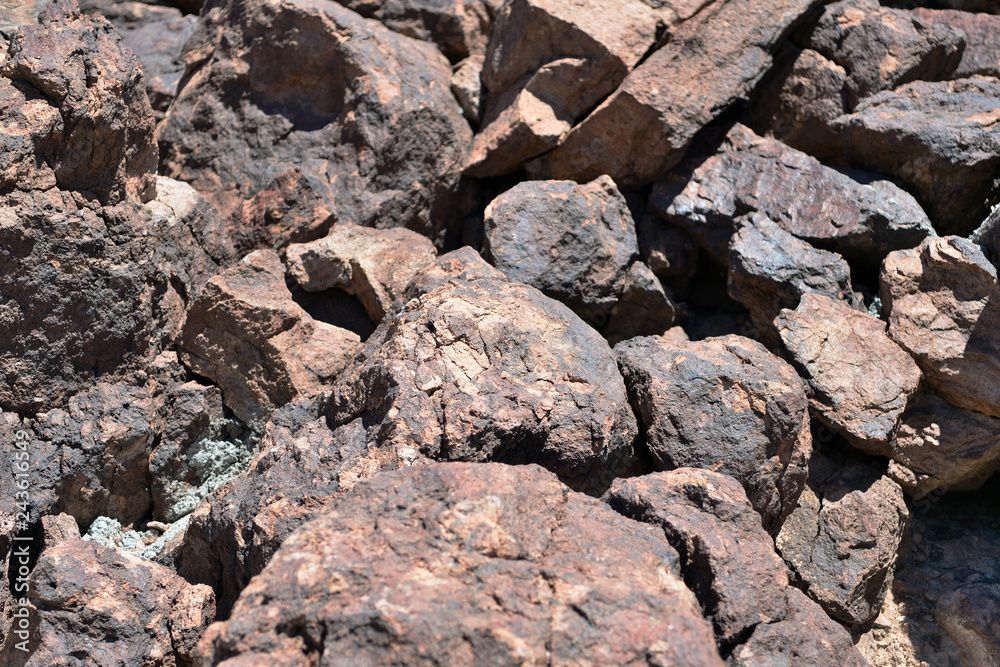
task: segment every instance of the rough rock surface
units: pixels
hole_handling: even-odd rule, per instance
[[[1000,368],[1000,338],[995,334],[1000,323],[1000,289],[995,268],[974,243],[960,237],[944,237],[927,240],[915,249],[893,253],[886,258],[880,278],[880,294],[888,318],[890,336],[911,353],[923,371],[926,383],[944,398],[957,406],[1000,417],[1000,384],[996,381]]]
[[[913,247],[933,232],[927,217],[913,198],[898,187],[871,174],[845,174],[822,164],[814,158],[772,139],[760,137],[738,123],[728,132],[717,154],[705,159],[693,158],[658,182],[651,196],[651,206],[656,213],[684,229],[721,264],[727,264],[729,243],[735,218],[750,212],[762,212],[791,234],[816,246],[836,252],[849,260],[876,267],[890,250]]]
[[[1000,584],[974,584],[959,589],[939,599],[935,612],[936,619],[948,632],[958,647],[964,663],[977,666],[1000,663],[1000,599]]]
[[[774,534],[791,511],[806,479],[806,463],[811,447],[806,398],[801,381],[790,366],[754,341],[737,336],[725,336],[697,342],[671,341],[656,337],[640,337],[619,344],[614,348],[634,408],[640,420],[648,447],[659,470],[687,467],[704,468],[730,475],[740,482],[768,532]]]
[[[807,382],[810,392],[810,409],[823,422],[846,437],[851,444],[873,454],[888,455],[901,416],[911,396],[916,392],[921,376],[920,370],[909,355],[885,333],[885,323],[842,302],[819,294],[803,294],[796,310],[783,309],[774,322],[792,363]]]
[[[331,385],[360,346],[358,334],[314,319],[294,301],[285,284],[284,267],[274,251],[255,251],[231,268],[209,281],[202,293],[189,308],[181,338],[182,360],[197,373],[213,380],[222,389],[226,403],[245,423],[253,424],[265,419],[270,411],[300,396],[307,396]]]
[[[182,56],[190,74],[159,133],[163,174],[191,183],[226,215],[293,166],[316,178],[326,190],[336,219],[367,226],[405,226],[440,242],[459,233],[469,205],[459,173],[472,136],[449,89],[451,74],[447,61],[429,44],[401,36],[330,1],[288,0],[284,2],[217,0],[207,4]],[[408,128],[405,134],[384,131],[389,125]]]
[[[951,74],[951,78],[965,78],[979,74],[996,78],[1000,77],[1000,17],[985,14],[950,10],[938,10],[917,7],[911,13],[934,26],[943,26],[959,30],[964,35],[966,44],[959,65]]]
[[[892,573],[907,526],[909,512],[900,487],[874,466],[852,461],[838,461],[817,451],[810,460],[808,485],[800,497],[798,506],[787,519],[775,542],[776,547],[791,569],[793,581],[834,618],[850,626],[859,626],[877,617],[892,581]]]
[[[484,56],[480,55],[467,58],[455,65],[451,80],[451,91],[461,106],[464,116],[473,129],[478,129],[482,119],[482,104],[484,97],[484,87],[481,80],[481,75],[484,62]]]
[[[606,172],[626,191],[649,182],[681,161],[695,134],[739,97],[747,95],[772,64],[771,52],[786,29],[819,3],[815,0],[777,0],[766,4],[745,0],[714,3],[693,19],[679,25],[668,42],[634,70],[607,100],[571,131],[556,149],[528,165],[528,173],[536,178],[590,180]],[[691,94],[690,81],[699,81],[698,94]]]
[[[709,626],[677,572],[677,554],[651,528],[622,517],[599,501],[569,491],[551,474],[536,467],[462,464],[444,464],[386,473],[360,485],[287,540],[265,570],[245,589],[227,622],[211,626],[197,649],[203,664],[267,659],[271,664],[301,664],[319,653],[361,663],[482,662],[598,662],[606,664],[721,665]]]
[[[334,226],[324,238],[305,244],[291,244],[286,251],[289,275],[306,291],[317,292],[339,287],[360,300],[372,321],[379,323],[415,276],[434,262],[436,254],[433,244],[424,237],[405,229],[375,230],[342,223]]]
[[[686,232],[677,226],[669,223],[650,213],[645,213],[636,220],[636,234],[641,258],[657,276],[666,279],[689,278],[696,270],[698,250]]]

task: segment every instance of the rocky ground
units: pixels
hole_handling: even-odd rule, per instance
[[[0,0],[0,444],[0,664],[109,666],[450,664],[1000,666],[1000,6],[993,0],[308,0]]]

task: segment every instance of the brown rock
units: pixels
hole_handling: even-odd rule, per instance
[[[912,10],[913,15],[932,25],[948,27],[958,30],[964,35],[966,44],[959,65],[951,74],[951,78],[964,78],[979,74],[996,78],[1000,77],[1000,17],[985,14],[950,10],[938,10],[918,7]]]
[[[589,180],[608,173],[623,189],[630,190],[647,183],[680,162],[695,134],[739,97],[747,95],[772,64],[771,51],[789,26],[819,3],[814,0],[779,0],[765,4],[744,0],[715,3],[693,19],[680,25],[666,44],[631,72],[615,93],[569,133],[557,149],[527,165],[532,178]],[[697,94],[692,94],[691,82],[697,82]]]
[[[472,136],[449,89],[452,69],[432,45],[397,34],[334,3],[288,0],[278,3],[214,0],[207,5],[182,57],[188,66],[188,78],[159,133],[164,174],[191,183],[226,216],[293,166],[317,180],[331,203],[334,219],[367,226],[403,226],[420,232],[441,244],[454,243],[473,202],[459,176]],[[287,36],[281,39],[259,38],[262,34]],[[406,133],[387,131],[389,127],[406,128]]]
[[[858,448],[874,454],[888,455],[901,416],[922,375],[914,360],[885,333],[885,324],[871,316],[853,309],[845,303],[820,294],[806,293],[795,310],[783,309],[774,323],[791,362],[806,381],[810,390],[810,409],[816,416]]]
[[[274,251],[256,251],[211,280],[189,309],[180,341],[183,361],[197,373],[215,381],[222,390],[226,403],[244,423],[252,424],[266,418],[269,412],[299,396],[307,396],[331,385],[360,346],[358,334],[313,319],[294,302],[285,284],[283,265]]]
[[[246,588],[227,622],[212,626],[198,647],[202,664],[268,659],[269,664],[302,664],[318,652],[365,664],[443,662],[450,664],[595,661],[604,664],[721,665],[708,624],[702,619],[696,601],[677,576],[677,554],[649,528],[620,516],[598,501],[569,491],[552,475],[536,467],[448,464],[384,473],[359,486],[286,541],[265,570]]]
[[[466,246],[437,257],[437,261],[414,278],[404,296],[405,301],[422,296],[447,285],[483,279],[505,280],[505,276],[485,261],[480,254],[470,247]]]
[[[681,312],[652,270],[641,261],[635,261],[627,270],[621,296],[612,309],[606,325],[599,330],[611,345],[637,336],[654,335],[662,335],[674,326],[680,318]]]
[[[855,174],[855,178],[821,164],[816,159],[773,140],[760,137],[738,123],[727,134],[717,154],[702,160],[694,158],[659,182],[652,193],[650,203],[654,212],[683,228],[721,264],[727,265],[729,243],[735,218],[749,212],[763,213],[793,235],[816,246],[836,252],[851,261],[876,267],[888,251],[914,246],[933,231],[926,216],[913,198],[897,187],[872,175]]]
[[[725,336],[697,342],[671,341],[655,337],[636,338],[617,345],[615,351],[634,408],[645,432],[646,442],[658,469],[667,470],[679,467],[704,468],[730,475],[740,482],[768,532],[774,534],[791,511],[805,480],[805,466],[811,445],[806,399],[801,382],[792,368],[756,342],[736,336]]]
[[[996,380],[1000,367],[1000,344],[995,333],[1000,323],[1000,292],[996,270],[974,243],[958,237],[927,239],[917,248],[890,254],[886,259],[880,279],[880,293],[889,322],[889,335],[913,355],[923,371],[927,384],[954,405],[1000,418],[1000,383]]]
[[[473,129],[478,129],[482,119],[482,103],[485,96],[481,75],[485,56],[479,55],[467,58],[455,65],[451,80],[451,91],[461,106],[463,114]]]
[[[996,584],[975,584],[963,587],[941,598],[938,602],[935,612],[935,618],[949,633],[960,651],[964,664],[980,667],[986,667],[1000,662],[1000,586]]]
[[[384,229],[374,230],[343,223],[334,226],[324,238],[305,244],[291,244],[286,251],[289,273],[304,290],[314,293],[338,287],[353,295],[363,304],[373,323],[379,323],[415,276],[434,262],[436,254],[433,244],[424,237],[406,229]]]
[[[667,279],[685,278],[693,275],[696,268],[698,249],[687,234],[680,228],[667,222],[652,214],[646,213],[636,220],[636,234],[641,258],[657,276]]]
[[[892,580],[892,574],[909,517],[909,511],[899,486],[872,466],[856,462],[839,462],[816,452],[810,462],[809,483],[799,499],[799,505],[786,521],[776,539],[776,547],[793,572],[793,580],[833,618],[851,626],[864,624],[877,616]]]

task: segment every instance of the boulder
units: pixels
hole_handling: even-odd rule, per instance
[[[286,0],[276,4],[265,1],[213,0],[207,3],[182,57],[188,68],[187,78],[159,133],[163,174],[192,184],[226,216],[294,166],[315,179],[333,206],[334,219],[366,226],[400,226],[414,229],[441,244],[454,243],[474,202],[459,174],[471,141],[471,132],[449,90],[451,70],[445,58],[430,44],[404,37],[329,0]]]
[[[657,469],[668,470],[680,467],[704,468],[732,476],[742,484],[766,531],[774,535],[792,509],[805,481],[805,467],[811,446],[806,398],[801,381],[790,366],[753,340],[731,335],[696,342],[672,341],[657,337],[640,337],[618,344],[614,349],[633,405]]]
[[[356,297],[364,306],[373,323],[378,324],[402,295],[405,289],[415,276],[434,262],[436,255],[435,246],[427,239],[407,229],[370,229],[344,223],[334,226],[324,238],[304,244],[291,244],[286,251],[288,272],[301,288],[309,292],[319,292],[334,288],[342,289]]]
[[[920,19],[936,27],[940,26],[960,31],[965,37],[965,48],[961,55],[961,60],[957,67],[951,74],[951,78],[963,78],[979,75],[1000,78],[1000,17],[986,14],[951,10],[939,10],[919,7],[912,10],[913,14]]]
[[[940,598],[935,609],[935,618],[948,632],[958,648],[965,664],[978,666],[994,664],[1000,661],[1000,584],[972,584],[958,589]]]
[[[484,87],[481,80],[481,75],[484,62],[484,56],[480,55],[467,58],[454,66],[451,81],[451,91],[461,106],[463,114],[473,129],[478,129],[482,120],[482,103],[484,99]]]
[[[623,190],[631,190],[654,180],[660,174],[678,164],[697,133],[738,98],[748,94],[772,64],[772,51],[790,25],[819,4],[816,0],[778,0],[764,4],[750,0],[732,0],[716,3],[676,28],[669,42],[632,71],[615,92],[567,135],[557,148],[527,165],[528,174],[534,178],[589,180],[608,173]],[[696,82],[697,94],[692,94],[692,82]]]
[[[750,212],[763,213],[791,234],[818,247],[836,252],[848,260],[869,267],[878,267],[885,254],[893,250],[913,247],[933,232],[927,217],[914,199],[896,186],[871,174],[846,174],[826,166],[809,156],[772,139],[760,137],[744,126],[736,123],[725,137],[717,153],[706,159],[694,157],[656,184],[649,203],[654,212],[684,229],[723,266],[727,265],[729,241],[734,230],[733,219]]]
[[[598,662],[603,664],[722,665],[695,599],[678,577],[676,553],[649,527],[620,516],[598,500],[568,491],[552,474],[535,467],[451,463],[387,472],[359,485],[292,536],[242,594],[228,621],[211,626],[197,648],[201,664],[214,665],[229,661],[301,664],[318,652],[355,663],[430,663]]]
[[[880,294],[889,323],[889,332],[893,339],[909,352],[921,367],[927,385],[956,406],[1000,417],[1000,383],[996,380],[1000,369],[1000,342],[995,333],[1000,325],[1000,290],[996,269],[974,243],[960,237],[944,237],[927,240],[915,249],[893,253],[886,258],[880,278]]]
[[[681,319],[682,312],[657,277],[647,265],[640,261],[635,261],[627,270],[621,296],[612,309],[607,322],[599,331],[611,345],[638,336],[665,334],[669,330]]]
[[[774,322],[789,359],[805,380],[810,390],[810,410],[823,422],[846,438],[852,445],[872,454],[889,455],[898,424],[910,398],[916,391],[922,375],[911,357],[885,333],[885,323],[842,302],[820,294],[808,293],[802,296],[796,310],[783,309]]]

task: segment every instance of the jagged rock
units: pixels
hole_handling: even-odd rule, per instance
[[[704,468],[730,475],[740,482],[768,532],[774,534],[793,508],[806,478],[806,461],[811,447],[806,398],[801,381],[790,366],[755,341],[731,335],[696,342],[670,341],[656,337],[635,338],[614,347],[633,407],[645,433],[646,443],[659,470],[681,467]]]
[[[1000,584],[974,584],[961,588],[940,598],[935,609],[935,620],[948,631],[959,650],[965,664],[977,667],[1000,663]]]
[[[899,486],[871,465],[850,461],[837,461],[816,452],[810,461],[809,483],[799,499],[798,506],[787,519],[775,542],[778,551],[793,571],[793,580],[832,617],[850,626],[862,625],[877,616],[891,584],[892,574],[909,517],[909,510]]]
[[[197,373],[213,380],[222,389],[226,405],[246,424],[256,424],[265,418],[270,411],[300,396],[306,396],[330,386],[360,346],[360,337],[352,332],[314,319],[294,301],[285,283],[283,265],[275,252],[261,250],[250,254],[234,266],[210,280],[188,311],[180,342],[183,362]]]
[[[49,548],[66,541],[81,539],[78,525],[73,517],[64,513],[56,515],[47,515],[42,517],[43,537],[43,544],[45,548]]]
[[[402,300],[407,301],[420,297],[449,284],[486,279],[505,280],[505,276],[485,261],[480,254],[470,247],[466,246],[440,256],[437,261],[413,279]]]
[[[482,118],[482,105],[484,88],[481,79],[481,75],[485,56],[479,55],[467,58],[456,65],[451,80],[451,91],[460,104],[464,115],[473,129],[478,129]]]
[[[589,180],[608,173],[625,191],[647,183],[680,162],[695,134],[738,98],[747,95],[772,64],[771,52],[787,28],[819,3],[815,0],[778,0],[765,4],[747,0],[718,1],[674,31],[669,42],[632,71],[615,92],[567,135],[558,148],[526,165],[532,178]],[[697,81],[698,94],[692,94],[692,82]]]
[[[370,442],[443,460],[494,461],[514,464],[537,463],[555,472],[574,489],[600,493],[619,475],[636,465],[635,441],[637,428],[613,354],[605,341],[566,307],[532,287],[498,278],[467,260],[449,257],[444,267],[435,267],[428,278],[417,278],[406,305],[383,322],[339,382],[326,412],[333,427],[361,418],[368,429]],[[454,276],[464,272],[470,281]]]
[[[802,295],[806,293],[817,293],[848,302],[853,301],[850,267],[844,259],[835,253],[816,249],[793,236],[765,215],[753,212],[734,221],[737,230],[730,241],[729,256],[728,292],[731,297],[746,306],[760,333],[759,339],[771,346],[777,343],[777,336],[773,323],[782,308],[796,308]]]
[[[889,251],[915,246],[933,231],[926,216],[914,199],[896,186],[871,174],[848,175],[823,165],[814,158],[774,140],[760,137],[739,123],[727,133],[718,153],[705,159],[694,158],[658,182],[649,201],[654,212],[683,228],[722,265],[728,262],[728,244],[734,230],[733,219],[750,212],[762,212],[791,234],[816,246],[836,252],[853,262],[876,268]]]
[[[179,667],[192,664],[192,651],[205,629],[215,618],[214,595],[208,586],[189,584],[165,567],[115,549],[76,539],[68,539],[45,549],[31,575],[30,601],[37,641],[29,659],[28,665],[83,664],[137,664],[168,667]]]
[[[889,463],[889,474],[911,497],[920,498],[934,491],[961,491],[975,489],[1000,468],[1000,420],[972,411],[959,409],[932,394],[919,394],[904,413],[892,450],[893,461]]]
[[[915,82],[865,98],[854,112],[832,121],[832,128],[838,134],[837,161],[847,166],[875,171],[900,181],[917,197],[939,233],[968,234],[983,220],[998,197],[994,184],[1000,164],[1000,81],[984,78],[942,82]]]
[[[984,222],[970,235],[969,239],[980,246],[983,252],[993,262],[994,266],[1000,267],[1000,206],[994,208]]]
[[[889,335],[913,356],[923,371],[926,383],[948,401],[960,407],[1000,417],[1000,386],[996,379],[1000,369],[1000,341],[996,334],[1000,321],[1000,290],[996,270],[974,243],[958,237],[945,237],[927,240],[915,249],[893,253],[886,258],[880,278],[880,293],[889,324]]]
[[[985,14],[950,10],[938,10],[918,7],[912,10],[913,15],[934,26],[956,29],[964,35],[966,44],[961,56],[961,61],[949,78],[964,78],[979,74],[996,78],[1000,77],[1000,17]]]
[[[641,216],[636,223],[636,231],[640,257],[656,275],[666,279],[688,278],[695,273],[698,255],[697,247],[682,229],[661,219],[654,215],[648,213]]]
[[[459,173],[471,141],[471,132],[449,90],[451,70],[443,56],[431,45],[399,35],[330,1],[285,0],[281,2],[213,0],[207,4],[182,57],[190,73],[159,132],[163,174],[191,183],[226,216],[280,175],[294,167],[315,178],[333,206],[334,219],[369,226],[403,226],[420,232],[441,244],[454,242],[473,203]],[[385,131],[389,127],[406,128],[404,133]]]
[[[638,336],[663,334],[674,326],[679,319],[680,310],[674,303],[655,274],[642,261],[634,261],[627,270],[621,296],[610,312],[607,323],[600,331],[611,345]]]
[[[842,302],[820,294],[808,293],[803,295],[797,309],[783,309],[774,323],[791,362],[806,381],[810,390],[810,409],[817,417],[860,449],[874,454],[887,455],[891,454],[891,442],[910,397],[916,392],[921,376],[920,370],[909,355],[885,333],[885,323]]]
[[[0,0],[0,7],[3,11],[0,15],[0,48],[0,52],[6,52],[6,41],[20,26],[36,24],[39,13],[49,4],[51,0]]]
[[[370,229],[343,223],[334,226],[324,238],[305,244],[291,244],[286,251],[289,275],[307,292],[318,292],[338,287],[353,295],[363,304],[373,323],[379,323],[415,276],[435,262],[436,252],[433,243],[413,231],[402,229]]]
[[[357,487],[288,539],[263,572],[244,590],[228,622],[212,625],[197,648],[202,664],[267,658],[271,664],[299,664],[317,652],[360,663],[596,661],[605,664],[722,665],[694,597],[677,576],[677,554],[647,526],[625,519],[597,500],[569,491],[551,474],[536,467],[459,464],[444,464],[384,473]]]

